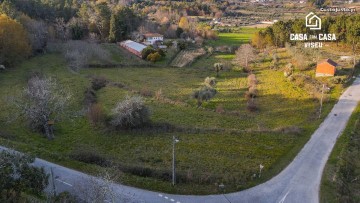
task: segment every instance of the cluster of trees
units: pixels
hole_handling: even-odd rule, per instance
[[[290,20],[286,22],[282,21],[278,21],[272,26],[258,32],[254,36],[252,40],[252,44],[256,47],[262,49],[268,46],[284,47],[286,43],[294,44],[295,42],[290,40],[290,33],[307,33],[311,34],[326,33],[332,33],[336,34],[337,42],[348,43],[352,48],[354,52],[360,42],[360,15],[340,15],[342,16],[330,17],[322,17],[322,31],[307,31],[303,19]]]
[[[166,56],[165,52],[161,49],[155,49],[151,46],[149,46],[144,49],[143,49],[141,53],[142,57],[142,58],[155,63],[155,62],[160,60],[161,58]]]
[[[65,41],[69,39],[77,40],[86,39],[93,39],[97,41],[105,41],[114,42],[128,38],[131,32],[137,29],[141,22],[141,18],[132,8],[123,6],[123,3],[110,1],[86,1],[60,0],[51,1],[45,0],[5,0],[0,2],[0,25],[2,29],[0,31],[0,64],[7,66],[13,66],[15,61],[20,61],[32,54],[43,52],[49,40],[58,40]]]

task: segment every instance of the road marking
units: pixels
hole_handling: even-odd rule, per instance
[[[170,200],[168,196],[164,196],[163,194],[158,194],[159,197],[163,197],[163,198],[172,202],[175,202],[176,201],[176,203],[182,203],[179,201],[177,201],[174,199],[171,198]]]
[[[62,183],[71,187],[73,187],[73,185],[71,185],[71,184],[66,182],[59,179],[54,179]]]
[[[285,195],[279,202],[280,203],[284,203],[285,200],[290,191],[288,191]]]

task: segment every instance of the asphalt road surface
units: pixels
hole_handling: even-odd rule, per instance
[[[48,193],[67,191],[77,194],[86,201],[93,201],[96,199],[101,202],[125,202],[158,203],[245,203],[286,203],[315,203],[319,202],[319,192],[321,179],[323,170],[333,147],[337,139],[344,129],[352,113],[360,100],[360,78],[357,78],[352,85],[343,93],[338,102],[324,121],[314,133],[310,139],[299,153],[289,165],[280,173],[268,181],[255,187],[239,192],[221,195],[208,195],[204,196],[186,195],[175,195],[149,191],[132,187],[111,183],[107,183],[92,176],[45,161],[37,158],[34,165],[44,167],[46,171],[53,174],[49,186],[47,189]],[[104,197],[100,196],[105,193]]]

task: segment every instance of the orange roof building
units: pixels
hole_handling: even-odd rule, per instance
[[[316,71],[316,77],[323,77],[330,76],[334,76],[336,72],[336,68],[338,65],[338,64],[330,59],[325,59],[327,60],[322,61],[317,64]]]

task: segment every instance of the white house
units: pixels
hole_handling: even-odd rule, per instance
[[[162,43],[164,39],[163,35],[156,33],[146,33],[148,34],[144,34],[144,38],[145,38],[144,44],[149,45],[153,45],[157,42],[161,42]]]

